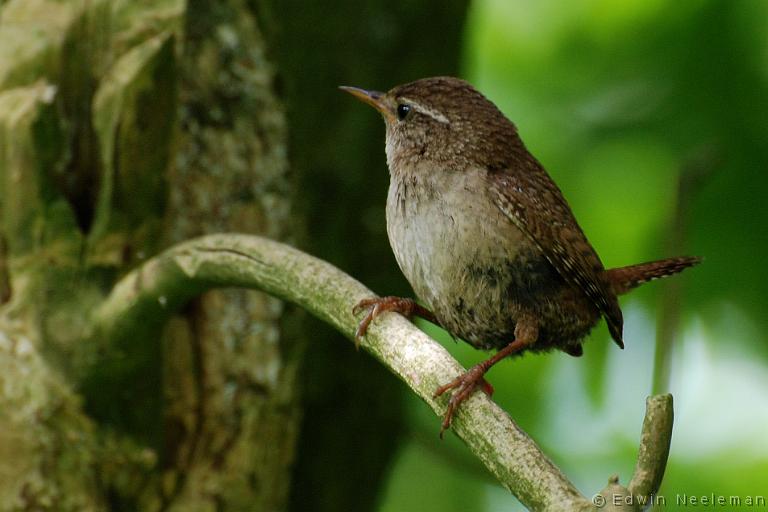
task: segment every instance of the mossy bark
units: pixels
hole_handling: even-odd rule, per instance
[[[299,417],[296,378],[301,351],[294,313],[276,299],[251,291],[216,291],[197,298],[169,323],[161,315],[108,339],[94,335],[92,314],[120,277],[168,245],[192,236],[221,230],[257,233],[286,241],[295,232],[287,171],[285,115],[274,93],[273,71],[253,8],[239,0],[217,3],[176,0],[136,2],[129,0],[12,0],[0,3],[0,441],[0,510],[271,510],[285,507]]]

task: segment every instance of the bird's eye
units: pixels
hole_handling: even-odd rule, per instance
[[[402,121],[403,120],[408,116],[411,110],[411,106],[406,104],[399,104],[397,107],[397,115],[398,119]]]

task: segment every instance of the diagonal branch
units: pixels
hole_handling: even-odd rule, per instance
[[[145,325],[162,321],[192,298],[209,289],[219,287],[240,287],[258,289],[300,306],[334,327],[351,340],[358,321],[351,309],[359,300],[374,295],[367,288],[332,265],[283,244],[255,236],[235,234],[218,234],[198,238],[178,245],[153,258],[127,275],[118,283],[94,316],[95,339],[113,342],[117,339],[128,340]],[[524,505],[533,510],[569,511],[593,509],[592,505],[506,413],[482,393],[477,393],[462,405],[453,422],[453,429],[488,468]],[[399,377],[440,416],[444,413],[446,399],[433,399],[432,394],[439,385],[459,375],[464,370],[446,350],[399,315],[384,315],[370,328],[361,345]],[[637,481],[637,490],[644,493],[647,486]]]

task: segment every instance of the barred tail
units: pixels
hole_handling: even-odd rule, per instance
[[[703,259],[699,257],[677,257],[618,268],[610,269],[606,271],[614,293],[617,295],[623,294],[640,285],[653,280],[669,276],[680,272],[689,267],[699,264]]]

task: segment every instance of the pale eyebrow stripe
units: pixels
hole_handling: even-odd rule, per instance
[[[449,124],[449,119],[444,115],[438,111],[428,108],[406,97],[402,97],[401,99],[417,111],[434,119],[439,122],[446,124]]]

